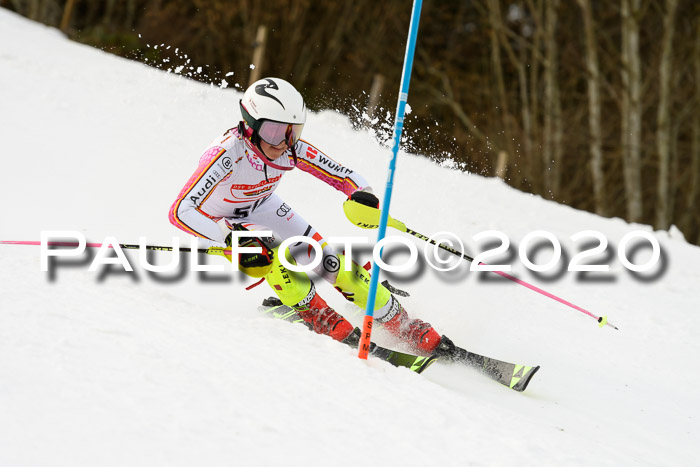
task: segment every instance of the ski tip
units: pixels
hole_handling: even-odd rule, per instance
[[[524,392],[527,387],[530,381],[534,375],[540,368],[540,366],[535,366],[530,369],[512,388],[514,390],[518,392]]]

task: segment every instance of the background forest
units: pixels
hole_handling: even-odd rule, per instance
[[[700,3],[696,0],[424,0],[409,100],[411,111],[405,125],[408,151],[422,153],[457,170],[502,177],[512,186],[580,209],[667,229],[674,223],[691,243],[700,244],[700,72]],[[412,4],[409,0],[361,0],[345,1],[269,0],[264,2],[219,0],[0,0],[1,6],[63,30],[72,39],[205,82],[246,87],[251,78],[272,75],[288,79],[298,87],[313,110],[336,109],[350,116],[357,126],[369,126],[387,140],[390,136]]]

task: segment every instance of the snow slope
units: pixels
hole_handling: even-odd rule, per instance
[[[677,234],[653,232],[661,245],[664,268],[651,278],[636,278],[617,260],[616,247],[626,232],[651,229],[585,213],[513,190],[498,180],[449,171],[421,157],[401,153],[391,214],[422,233],[455,232],[475,252],[472,234],[497,229],[511,238],[511,255],[493,258],[494,262],[509,262],[518,276],[595,313],[604,314],[621,329],[599,328],[591,318],[517,285],[468,270],[467,262],[451,273],[438,273],[422,262],[412,273],[393,276],[391,281],[413,293],[403,305],[470,350],[500,359],[543,366],[525,393],[514,392],[470,370],[436,364],[422,376],[374,360],[360,361],[352,350],[298,327],[261,316],[254,309],[271,291],[264,285],[245,292],[252,281],[233,273],[196,274],[184,267],[177,273],[152,275],[139,266],[137,252],[126,253],[136,272],[126,273],[117,268],[88,272],[90,257],[57,266],[52,274],[40,271],[39,247],[0,245],[0,466],[77,465],[667,465],[696,465],[700,398],[698,392],[700,248],[689,245]],[[195,166],[203,146],[239,120],[236,92],[194,82],[70,42],[58,32],[0,9],[0,194],[0,240],[38,240],[41,230],[78,230],[95,243],[111,234],[122,243],[137,243],[140,236],[155,244],[172,244],[172,237],[189,238],[168,223],[166,211]],[[579,250],[569,236],[588,229],[602,232],[610,242],[607,254],[594,259],[611,265],[610,273],[590,273],[584,281],[575,273],[537,275],[524,268],[516,247],[531,230],[549,230],[562,242],[567,261]],[[309,115],[304,137],[362,174],[382,193],[390,153],[365,132],[354,132],[346,118],[332,112]],[[346,222],[341,209],[342,195],[301,172],[288,173],[279,193],[327,236],[368,234]],[[358,325],[362,319],[328,284],[319,285],[323,296]],[[641,248],[632,262],[644,264],[650,250]],[[378,330],[376,337],[386,345],[397,346]],[[158,252],[153,258],[166,263],[170,254]],[[534,262],[547,262],[546,248]]]

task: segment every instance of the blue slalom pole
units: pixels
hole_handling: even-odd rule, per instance
[[[401,85],[397,106],[393,135],[392,158],[389,165],[389,169],[379,224],[377,242],[379,243],[385,237],[389,214],[395,169],[402,131],[412,69],[416,42],[422,5],[422,0],[414,0],[402,74]],[[367,359],[371,340],[371,335],[376,295],[380,270],[378,263],[375,261],[372,265],[370,286],[362,333],[359,346],[358,358]],[[382,250],[378,253],[381,257]]]

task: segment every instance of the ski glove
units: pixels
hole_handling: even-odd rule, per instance
[[[374,194],[369,191],[357,190],[351,194],[350,199],[360,204],[374,208],[379,208],[379,200]]]
[[[268,247],[259,237],[239,237],[238,245],[241,247],[258,247],[262,248],[262,253],[239,253],[238,258],[239,269],[248,275],[255,278],[263,277],[271,270],[274,254],[273,250]],[[240,224],[233,224],[233,230],[244,231],[248,230]],[[226,245],[230,247],[232,243],[233,234],[229,234],[225,240]]]

